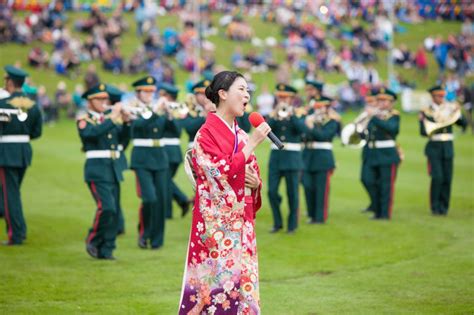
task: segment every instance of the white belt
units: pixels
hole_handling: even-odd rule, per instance
[[[162,139],[133,139],[132,142],[135,147],[159,147],[163,146]]]
[[[0,143],[28,143],[30,140],[30,136],[28,135],[3,135],[5,136],[0,136]]]
[[[441,134],[435,134],[430,137],[430,140],[433,141],[438,141],[442,142],[446,141],[450,141],[454,140],[454,135],[452,134],[447,133],[443,133]]]
[[[124,151],[124,149],[123,145],[119,144],[118,146],[117,144],[117,150],[120,151]]]
[[[160,141],[161,145],[165,146],[180,145],[180,139],[178,138],[161,138]]]
[[[188,143],[188,149],[192,149],[194,145],[194,141],[192,141]]]
[[[86,151],[86,157],[87,159],[98,158],[103,158],[118,159],[120,156],[120,151],[108,150],[89,150],[91,151]]]
[[[317,149],[332,150],[333,146],[331,142],[311,142],[307,143],[307,148],[313,149]]]
[[[284,143],[283,142],[284,146],[282,150],[293,151],[301,151],[301,144],[299,143]],[[276,145],[272,143],[271,148],[273,150],[278,150],[277,146]]]
[[[389,148],[396,147],[396,142],[393,140],[383,140],[381,141],[369,142],[369,148],[375,148],[379,149],[384,148]]]

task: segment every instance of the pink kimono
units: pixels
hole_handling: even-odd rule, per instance
[[[257,211],[261,207],[260,185],[258,189],[252,190],[245,188],[245,166],[249,165],[254,168],[260,178],[259,169],[254,154],[246,162],[242,149],[248,140],[248,135],[235,124],[234,132],[223,120],[214,113],[210,113],[196,136],[192,156],[193,167],[196,172],[196,195],[193,213],[193,218],[184,275],[179,314],[260,314],[259,295],[258,262],[254,219]]]

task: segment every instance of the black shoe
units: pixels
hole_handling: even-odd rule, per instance
[[[96,247],[91,244],[87,244],[86,246],[86,250],[89,255],[93,258],[98,259],[99,257],[98,251],[97,247]]]
[[[147,241],[145,239],[139,238],[138,241],[138,246],[143,249],[147,249],[148,248]]]
[[[270,233],[273,233],[271,234],[279,232],[282,228],[283,227],[273,227],[270,231]]]
[[[125,235],[125,230],[120,230],[117,232],[117,236]]]
[[[10,240],[5,240],[7,241],[2,241],[1,244],[3,246],[15,246],[22,245],[22,243],[16,243]]]
[[[158,246],[151,246],[151,250],[158,250],[163,246],[160,245]]]
[[[374,212],[374,210],[369,207],[366,208],[360,211],[363,213],[367,213]]]
[[[117,259],[112,255],[108,255],[110,256],[104,256],[99,258],[99,259],[104,260],[109,260],[113,261]]]
[[[185,217],[186,215],[189,211],[191,207],[192,202],[193,201],[189,200],[187,201],[183,204],[181,205],[182,211],[182,217]]]

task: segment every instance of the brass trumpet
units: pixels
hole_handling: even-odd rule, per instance
[[[279,102],[281,103],[278,103],[275,109],[275,113],[274,115],[276,119],[280,120],[284,120],[289,118],[293,113],[293,108],[290,104],[283,102]]]
[[[18,120],[21,122],[25,122],[28,117],[28,114],[22,110],[20,109],[12,109],[0,108],[0,121],[5,122],[9,122],[11,121],[11,117],[12,115],[16,115]]]
[[[188,114],[189,113],[189,109],[187,105],[183,103],[169,101],[165,103],[165,107],[168,112],[169,113],[170,113],[173,118],[178,119],[184,119]]]

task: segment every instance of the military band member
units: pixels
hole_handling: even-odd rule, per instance
[[[304,89],[306,98],[306,103],[300,108],[295,110],[300,111],[302,117],[306,116],[312,109],[310,104],[314,101],[313,100],[321,97],[324,84],[325,83],[317,81],[311,80],[306,80]],[[306,145],[307,139],[306,133],[302,133],[302,144],[303,142],[302,155],[303,161],[305,161],[308,150]],[[310,212],[310,208],[308,206],[306,208],[307,212],[307,216],[310,220],[312,216]],[[301,176],[301,181],[304,187],[305,183],[305,177],[303,171],[303,176]]]
[[[146,112],[137,116],[132,122],[132,138],[133,148],[131,158],[131,168],[135,171],[137,179],[137,192],[142,201],[139,212],[139,230],[138,247],[145,249],[150,245],[152,249],[159,249],[164,244],[165,217],[168,204],[169,168],[169,161],[162,139],[166,130],[176,131],[178,127],[172,118],[166,111],[163,102],[155,103],[153,99],[156,91],[156,80],[150,76],[137,81],[133,84],[141,103],[145,104]]]
[[[192,88],[193,94],[192,93],[193,98],[188,106],[190,107],[190,111],[188,115],[183,123],[184,127],[189,138],[188,149],[192,149],[194,142],[194,138],[198,131],[204,123],[206,119],[208,113],[216,110],[215,105],[206,97],[204,92],[206,88],[211,82],[208,80],[201,80],[195,84]]]
[[[399,132],[400,124],[400,117],[398,111],[393,109],[394,102],[397,98],[396,94],[388,89],[382,88],[377,92],[377,109],[371,108],[367,108],[368,114],[372,117],[369,122],[367,128],[367,136],[368,148],[366,153],[367,165],[368,165],[367,172],[368,182],[372,184],[368,189],[373,197],[374,219],[390,219],[392,216],[392,212],[396,174],[400,159],[396,144],[396,138]]]
[[[301,151],[301,136],[305,129],[304,122],[295,115],[291,103],[296,93],[296,89],[288,85],[282,84],[277,84],[275,93],[277,101],[277,105],[268,122],[274,133],[286,146],[280,151],[272,143],[272,148],[269,160],[268,194],[272,211],[274,222],[273,228],[270,232],[275,233],[283,228],[283,222],[280,207],[282,199],[278,192],[280,181],[283,176],[286,180],[287,194],[289,206],[289,213],[287,225],[288,233],[294,233],[298,225],[299,194],[298,190],[300,177],[300,173],[303,167]]]
[[[86,239],[86,250],[92,258],[114,260],[113,252],[116,246],[115,242],[118,228],[119,200],[119,182],[123,180],[121,166],[119,160],[120,153],[118,146],[122,137],[130,132],[128,128],[123,128],[123,119],[129,120],[122,113],[120,104],[113,106],[112,111],[108,109],[109,97],[105,84],[99,84],[85,92],[82,97],[88,101],[88,112],[83,116],[78,118],[77,125],[79,134],[86,157],[84,172],[84,178],[97,205],[95,219]]]
[[[453,141],[454,137],[453,132],[453,124],[461,126],[464,130],[467,126],[467,121],[461,113],[459,106],[457,104],[445,102],[445,89],[441,86],[435,86],[428,90],[432,97],[432,101],[430,105],[422,110],[420,114],[420,134],[425,137],[429,138],[425,148],[425,154],[428,159],[428,170],[431,177],[430,196],[430,206],[433,215],[447,215],[449,208],[450,196],[453,173],[453,166],[454,150]],[[427,130],[430,124],[435,127]]]
[[[3,243],[3,245],[20,245],[26,240],[27,232],[27,228],[23,213],[22,201],[20,193],[21,185],[25,175],[27,167],[31,165],[32,157],[32,148],[29,140],[40,138],[42,131],[42,119],[40,110],[37,104],[22,92],[22,87],[28,74],[21,69],[11,66],[5,66],[5,90],[10,94],[7,98],[0,99],[0,185],[1,189],[0,194],[0,213],[2,213],[6,222],[6,228],[8,240]]]
[[[307,150],[303,158],[304,165],[303,184],[304,184],[307,207],[310,218],[309,223],[325,223],[328,217],[329,199],[330,183],[330,179],[335,167],[335,163],[332,148],[332,143],[333,139],[338,133],[340,122],[340,117],[331,107],[332,99],[323,96],[314,98],[311,103],[312,107],[305,119],[305,124],[307,128],[305,133],[306,137],[306,141],[305,145]]]
[[[120,153],[118,160],[119,160],[120,167],[123,172],[129,169],[127,160],[125,152],[130,142],[131,133],[131,121],[123,121],[123,128],[127,131],[122,132],[119,141],[117,148]],[[121,90],[111,85],[106,85],[106,89],[109,95],[109,100],[111,105],[114,105],[120,102],[123,94],[124,94]],[[125,223],[124,212],[121,205],[121,188],[119,184],[119,204],[118,211],[119,209],[118,218],[118,228],[117,235],[125,234]]]
[[[162,141],[165,146],[165,150],[168,156],[170,176],[168,205],[166,209],[166,218],[172,218],[172,201],[175,200],[182,210],[181,214],[184,216],[189,210],[191,203],[187,196],[182,192],[173,179],[178,171],[179,165],[183,162],[183,158],[180,139],[183,125],[187,114],[180,114],[178,109],[174,109],[175,117],[173,117],[176,123],[177,129],[165,129]],[[176,103],[179,90],[178,88],[167,83],[160,84],[160,97],[164,99],[167,102],[172,102]]]
[[[369,189],[374,186],[375,183],[372,183],[373,176],[369,176],[370,172],[369,166],[367,160],[368,142],[362,147],[362,163],[360,179],[368,195],[370,200],[369,205],[362,212],[373,212],[374,210],[373,202],[374,196],[370,193],[374,193],[374,189]],[[369,91],[365,98],[365,107],[364,111],[370,110],[368,108],[376,109],[377,105],[377,96],[378,90],[375,88]]]

